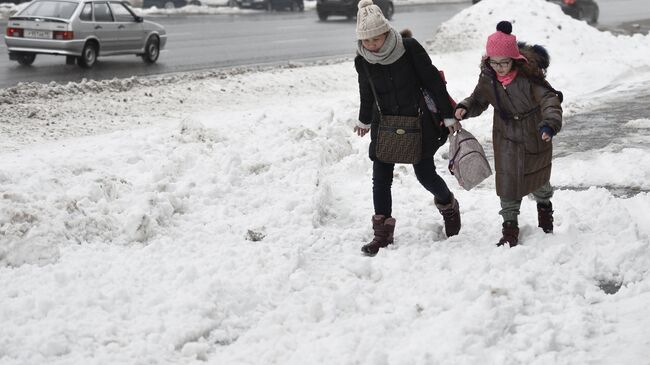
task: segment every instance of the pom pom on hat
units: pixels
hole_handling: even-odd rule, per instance
[[[506,34],[511,34],[512,32],[512,25],[510,22],[506,21],[502,21],[497,24],[496,30],[502,32]]]
[[[371,1],[373,0],[362,0],[358,3],[357,22],[356,32],[357,34],[357,39],[361,40],[373,38],[389,31],[391,28],[387,20],[384,16],[380,8]]]
[[[374,5],[373,4],[372,0],[361,0],[358,4],[358,9],[363,9],[361,8],[366,7],[372,5]]]

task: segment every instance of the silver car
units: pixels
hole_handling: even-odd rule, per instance
[[[116,0],[34,0],[31,4],[9,18],[5,35],[5,40],[9,53],[9,58],[18,62],[22,65],[31,65],[38,54],[65,55],[67,64],[72,64],[76,61],[79,66],[89,68],[95,64],[98,56],[133,54],[141,56],[145,63],[153,63],[157,61],[161,50],[165,46],[167,38],[165,30],[161,25],[148,21],[135,14],[126,1]]]

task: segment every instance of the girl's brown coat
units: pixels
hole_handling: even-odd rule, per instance
[[[467,109],[466,118],[478,116],[487,109],[488,105],[492,105],[495,109],[493,120],[493,141],[495,164],[495,174],[497,195],[506,199],[517,200],[536,190],[551,179],[552,143],[543,141],[541,137],[540,127],[549,126],[556,133],[560,131],[562,124],[562,114],[561,101],[555,92],[538,82],[533,81],[535,77],[543,77],[542,71],[537,67],[538,55],[522,50],[523,54],[529,59],[530,63],[519,67],[518,75],[512,83],[504,87],[497,81],[495,73],[485,61],[482,65],[479,80],[472,95],[458,104]]]

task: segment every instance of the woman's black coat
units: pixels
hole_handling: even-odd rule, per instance
[[[373,81],[383,114],[390,115],[417,116],[419,111],[422,111],[423,143],[422,159],[432,157],[440,146],[445,143],[448,133],[448,129],[434,121],[425,104],[420,88],[425,88],[432,93],[441,118],[453,118],[453,111],[445,84],[436,68],[432,63],[430,57],[418,41],[412,38],[403,38],[406,53],[391,65],[370,64],[359,54],[355,59],[355,67],[358,73],[358,77],[360,93],[360,104],[359,121],[365,124],[371,124],[371,141],[369,151],[370,158],[375,161],[375,141],[377,133],[379,118],[374,96],[364,68],[365,64]]]

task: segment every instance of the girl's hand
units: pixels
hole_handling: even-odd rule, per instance
[[[369,131],[370,129],[363,128],[356,126],[354,127],[354,131],[358,136],[362,137],[366,135]]]
[[[456,123],[451,126],[448,127],[449,131],[450,134],[454,134],[456,132],[461,130],[462,129],[462,125],[461,125],[460,121],[457,121]]]
[[[545,132],[543,132],[541,138],[546,142],[551,142],[552,138],[552,136]]]
[[[455,112],[455,118],[458,120],[462,120],[467,112],[467,110],[463,108],[457,108]]]

